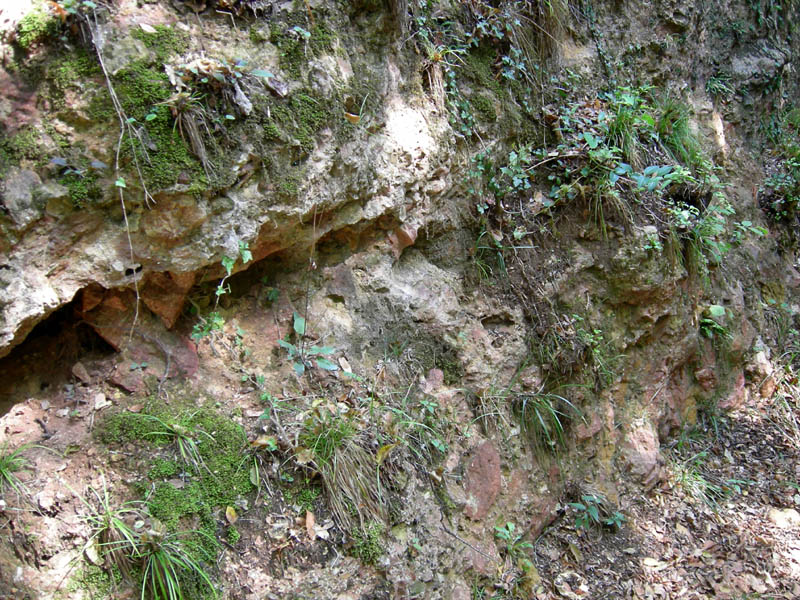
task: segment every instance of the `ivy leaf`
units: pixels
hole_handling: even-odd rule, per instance
[[[239,249],[240,255],[242,259],[242,262],[246,264],[252,260],[252,254],[248,247],[248,243],[240,241],[239,244]]]
[[[294,330],[297,334],[301,336],[305,335],[306,327],[306,320],[296,312],[294,312],[293,326]]]
[[[725,316],[726,312],[725,308],[723,306],[714,304],[708,307],[709,313],[712,317],[720,317]]]
[[[317,359],[317,366],[323,370],[332,371],[338,371],[339,367],[335,364],[325,359]]]
[[[115,182],[115,186],[122,188],[126,188],[126,184],[124,178],[120,177]]]
[[[227,273],[229,277],[232,272],[233,267],[235,263],[235,259],[223,255],[221,262]]]

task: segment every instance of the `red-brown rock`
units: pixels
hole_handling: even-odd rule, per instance
[[[484,518],[495,501],[501,487],[500,456],[491,442],[487,441],[476,448],[466,468],[465,483],[467,502],[464,512],[467,517],[474,520],[480,520]]]

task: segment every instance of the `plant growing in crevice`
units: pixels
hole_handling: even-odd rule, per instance
[[[143,503],[138,501],[126,502],[116,508],[112,503],[104,473],[101,477],[102,487],[101,492],[90,486],[88,491],[92,494],[88,499],[80,494],[76,494],[88,510],[88,514],[80,518],[91,527],[91,534],[84,547],[84,552],[91,548],[105,564],[106,570],[117,569],[120,574],[127,578],[131,578],[131,571],[134,566],[139,533],[135,523],[141,519],[141,512],[144,507]]]
[[[241,259],[243,266],[252,260],[252,254],[248,242],[238,241],[238,250],[239,256],[236,258],[231,258],[227,256],[223,256],[221,263],[225,270],[225,274],[218,284],[215,293],[215,299],[214,306],[211,312],[204,317],[200,316],[192,331],[191,337],[198,341],[223,329],[225,323],[224,319],[218,310],[219,303],[222,296],[230,292],[230,288],[226,284],[227,280],[233,273],[233,269],[238,259]]]
[[[504,545],[505,554],[515,562],[522,561],[530,561],[527,553],[533,549],[533,544],[527,541],[523,541],[524,533],[517,533],[515,524],[511,522],[507,522],[502,526],[494,526],[495,537]]]
[[[516,408],[519,413],[523,428],[529,432],[534,448],[555,452],[565,445],[565,427],[566,423],[576,417],[581,418],[583,414],[568,399],[561,395],[550,392],[545,392],[543,386],[539,392],[531,394],[516,394]]]
[[[340,368],[334,363],[320,356],[329,356],[335,352],[335,348],[306,343],[306,319],[294,311],[293,316],[293,331],[300,340],[295,344],[283,339],[278,339],[278,344],[286,350],[291,361],[293,369],[298,376],[302,376],[306,370],[315,367],[329,371],[336,371]]]
[[[719,72],[707,79],[705,87],[707,93],[714,98],[720,100],[728,100],[734,95],[735,91],[733,87],[731,87],[730,82],[731,79],[729,74],[723,72]]]
[[[305,430],[300,437],[301,446],[296,450],[296,456],[303,462],[308,461],[321,476],[334,518],[344,531],[353,531],[359,527],[363,533],[370,523],[386,523],[388,510],[387,501],[382,492],[379,469],[376,457],[364,448],[353,424],[343,416],[328,414],[324,411],[309,418],[305,424]]]
[[[699,326],[701,334],[705,337],[716,340],[729,341],[733,339],[731,332],[722,324],[719,321],[727,318],[727,310],[721,305],[711,304],[706,310],[700,320]]]

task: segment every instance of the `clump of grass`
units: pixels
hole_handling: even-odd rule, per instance
[[[686,104],[668,95],[658,103],[658,118],[656,122],[656,131],[664,145],[673,158],[685,166],[693,170],[697,169],[703,161],[702,149],[696,137],[691,130],[689,125],[690,109]]]
[[[76,494],[90,512],[84,518],[93,531],[85,547],[89,548],[92,544],[96,544],[99,555],[105,560],[107,570],[116,567],[120,574],[130,578],[131,569],[137,546],[137,535],[134,524],[140,518],[141,502],[130,502],[113,508],[104,476],[102,480],[103,485],[102,493],[92,487],[88,488],[93,497],[91,502]]]
[[[343,530],[352,530],[357,525],[364,527],[367,522],[385,520],[387,513],[386,506],[382,497],[378,472],[375,457],[364,449],[355,438],[356,432],[353,424],[337,415],[317,421],[315,425],[307,425],[307,430],[301,437],[301,443],[313,452],[312,464],[321,475],[334,517]],[[353,520],[356,515],[357,523]]]
[[[13,450],[10,450],[8,441],[5,441],[0,450],[0,493],[5,494],[6,489],[9,488],[15,492],[19,497],[27,489],[18,476],[17,473],[28,468],[30,463],[22,454],[27,450],[34,446],[30,444],[22,445]]]
[[[159,437],[170,441],[174,443],[184,463],[198,469],[205,466],[205,464],[199,450],[197,440],[195,439],[197,435],[205,435],[213,444],[214,438],[206,432],[200,429],[196,430],[180,423],[169,421],[165,421],[154,415],[144,415],[144,417],[154,423],[157,427],[155,430],[148,433],[147,437]],[[192,414],[186,421],[191,420]]]
[[[154,600],[182,600],[194,595],[196,584],[207,587],[216,595],[210,576],[203,566],[192,554],[188,539],[206,536],[213,545],[217,542],[203,531],[168,532],[164,525],[150,515],[144,502],[136,501],[128,502],[116,507],[112,503],[104,477],[102,493],[90,487],[91,497],[89,501],[78,495],[90,513],[83,518],[93,530],[83,550],[94,546],[106,569],[111,574],[117,572],[131,582],[141,577],[140,590],[140,599],[150,598]],[[146,521],[150,523],[149,528],[145,528]]]
[[[517,408],[523,428],[528,432],[534,447],[538,450],[548,450],[554,452],[565,445],[565,424],[576,415],[580,417],[580,412],[569,400],[557,394],[540,391],[533,394],[521,394],[517,396]]]
[[[158,522],[154,522],[152,527],[140,535],[138,542],[137,553],[143,569],[143,578],[141,590],[141,600],[148,596],[156,600],[183,600],[185,596],[182,581],[183,577],[187,575],[195,578],[207,586],[215,598],[216,594],[210,578],[204,567],[186,551],[183,538],[188,535],[204,534],[200,531],[169,533]]]

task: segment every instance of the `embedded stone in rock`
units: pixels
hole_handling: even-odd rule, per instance
[[[404,249],[414,244],[417,236],[417,230],[415,227],[408,225],[403,225],[389,233],[388,237],[392,248],[392,251],[396,259],[399,258]]]
[[[142,225],[145,235],[152,240],[159,240],[165,248],[170,248],[186,240],[192,231],[204,223],[208,219],[208,214],[204,206],[200,205],[192,196],[181,195],[170,197],[158,197],[154,208],[146,212],[142,220]]]
[[[660,458],[658,437],[652,427],[646,422],[640,421],[632,424],[632,429],[627,435],[623,446],[622,455],[628,464],[631,474],[639,479],[648,487],[654,484],[660,479]]]
[[[499,552],[496,545],[487,543],[474,542],[470,544],[470,552],[471,566],[474,571],[480,575],[489,576],[493,574],[497,569],[497,565],[501,563]]]
[[[696,370],[694,373],[696,379],[704,391],[708,392],[713,390],[717,385],[717,378],[713,367],[705,367],[705,368]]]
[[[444,373],[439,369],[430,369],[426,377],[422,378],[422,391],[427,394],[432,394],[437,390],[444,385]]]
[[[11,168],[5,178],[3,189],[3,204],[14,222],[19,229],[24,229],[42,216],[44,204],[39,198],[35,197],[34,190],[41,185],[41,180],[35,172],[16,168]]]
[[[142,300],[151,311],[159,316],[167,329],[171,329],[175,324],[182,311],[187,293],[194,283],[195,279],[195,273],[150,273],[140,293]]]
[[[491,442],[487,441],[477,447],[466,469],[465,486],[467,502],[464,512],[467,517],[474,520],[480,520],[484,518],[494,503],[499,492],[501,484],[500,461],[500,456]]]
[[[748,395],[745,385],[745,380],[744,373],[740,371],[736,377],[733,387],[728,396],[720,400],[717,406],[723,410],[731,410],[739,407],[745,403]]]

